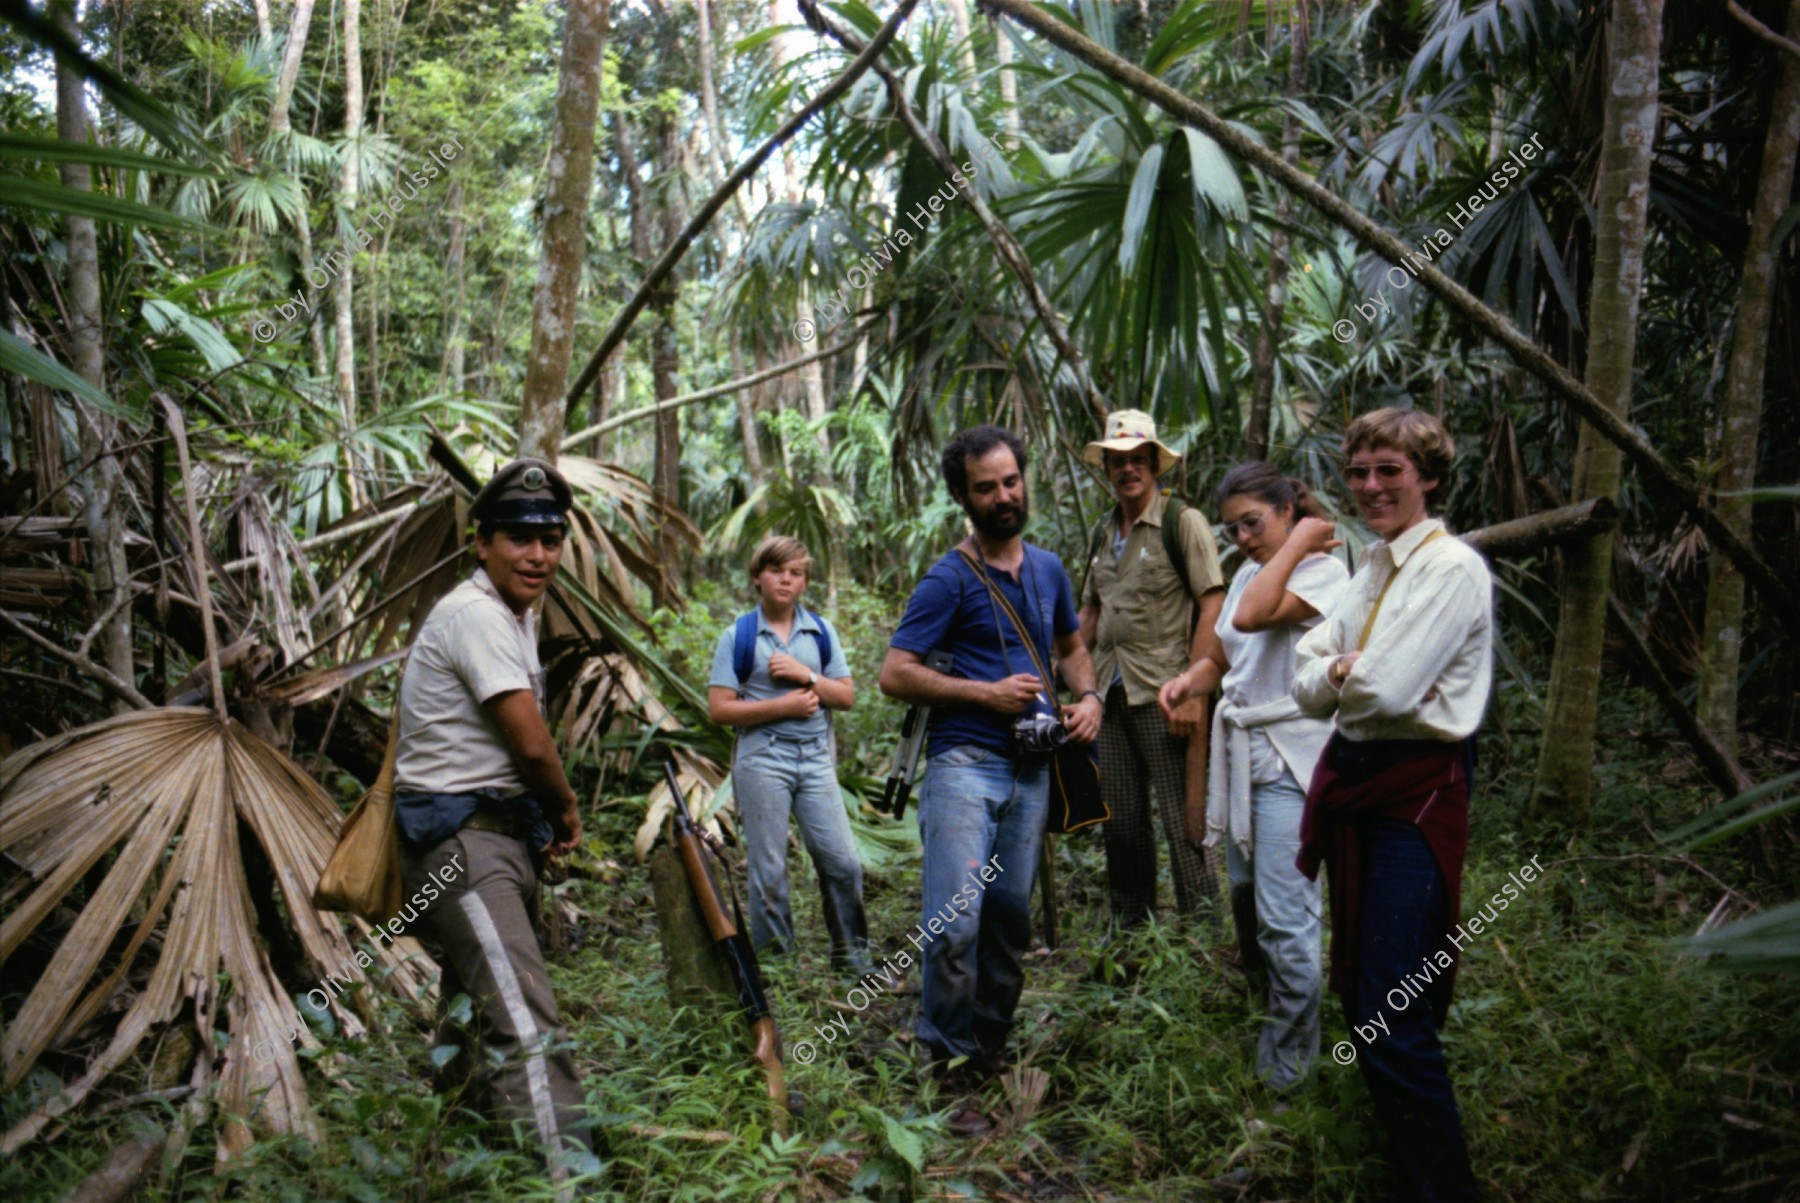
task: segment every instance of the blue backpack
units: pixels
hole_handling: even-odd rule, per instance
[[[757,626],[758,610],[751,610],[739,616],[735,623],[733,635],[733,668],[741,692],[753,671]],[[831,635],[823,620],[814,615],[815,629],[808,629],[804,632],[814,637],[818,644],[822,676],[835,657],[835,650]],[[796,604],[796,631],[802,619],[809,615]]]

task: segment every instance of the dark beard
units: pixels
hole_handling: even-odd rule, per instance
[[[997,506],[978,513],[971,507],[964,507],[972,524],[980,535],[993,540],[1011,539],[1021,533],[1029,518],[1029,501],[1022,497],[1016,508]]]

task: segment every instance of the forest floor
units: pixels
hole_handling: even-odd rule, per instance
[[[1013,1048],[1015,1065],[1044,1075],[1042,1098],[1020,1106],[996,1086],[987,1101],[1006,1120],[991,1138],[957,1139],[943,1129],[948,1102],[923,1073],[910,1039],[917,997],[880,990],[870,1002],[829,971],[816,888],[802,852],[790,861],[800,951],[764,966],[788,1052],[788,1084],[806,1100],[787,1137],[774,1134],[760,1073],[748,1065],[741,1021],[668,1008],[648,872],[628,862],[642,796],[615,798],[590,819],[594,845],[616,851],[611,867],[557,890],[574,939],[552,962],[567,1031],[584,1076],[606,1169],[595,1189],[616,1199],[1386,1199],[1394,1196],[1360,1073],[1330,1055],[1347,1034],[1335,1003],[1326,1005],[1324,1051],[1307,1089],[1279,1114],[1252,1071],[1257,1015],[1222,928],[1162,926],[1105,942],[1104,864],[1097,832],[1056,841],[1063,945],[1032,953]],[[1670,855],[1653,841],[1713,802],[1645,699],[1628,693],[1608,701],[1600,803],[1587,836],[1523,835],[1522,807],[1536,752],[1533,736],[1487,738],[1464,889],[1465,912],[1535,857],[1545,872],[1465,951],[1445,1041],[1478,1176],[1491,1199],[1800,1199],[1800,1020],[1792,976],[1736,977],[1677,953],[1730,885],[1769,905],[1797,895],[1790,830],[1768,828],[1689,858]],[[549,1197],[536,1166],[472,1110],[431,1091],[429,1041],[402,1007],[385,1002],[386,1033],[364,1044],[331,1038],[308,1074],[325,1139],[266,1139],[230,1165],[215,1168],[205,1130],[143,1199],[441,1200]],[[60,1139],[30,1146],[0,1170],[0,1194],[9,1199],[59,1198],[137,1125],[175,1115],[169,1104],[78,1119]],[[896,964],[919,917],[917,860],[867,881],[873,951]],[[1781,872],[1753,868],[1757,840],[1780,844]],[[26,1103],[23,1088],[0,1099],[9,1123]],[[839,1018],[832,1043],[817,1030]]]

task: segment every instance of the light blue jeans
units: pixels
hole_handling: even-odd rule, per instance
[[[833,963],[840,969],[856,970],[866,967],[868,938],[862,891],[862,870],[835,774],[828,735],[793,739],[751,733],[742,736],[733,763],[734,792],[745,839],[752,944],[759,950],[772,945],[785,952],[794,946],[787,868],[789,817],[791,813],[818,874]]]
[[[1023,763],[978,745],[958,745],[930,758],[921,788],[918,816],[924,853],[922,926],[906,937],[922,956],[921,1015],[915,1034],[937,1060],[966,1056],[979,1068],[989,1068],[1004,1053],[1023,985],[1022,957],[1031,940],[1030,894],[1039,858],[1048,806],[1049,763],[1046,758]]]
[[[1277,781],[1252,785],[1253,855],[1246,860],[1233,841],[1227,839],[1227,863],[1240,944],[1246,967],[1266,973],[1265,1009],[1267,1016],[1257,1047],[1258,1076],[1278,1091],[1298,1086],[1320,1048],[1322,992],[1321,957],[1321,884],[1307,879],[1295,866],[1305,794],[1290,770]]]

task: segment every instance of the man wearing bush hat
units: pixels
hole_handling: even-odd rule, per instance
[[[574,849],[582,836],[577,806],[543,714],[544,677],[537,651],[535,604],[548,588],[561,559],[572,492],[557,468],[541,459],[521,458],[502,467],[471,503],[479,568],[436,604],[416,635],[403,676],[394,797],[406,888],[417,892],[396,918],[435,941],[444,973],[440,997],[471,996],[482,1047],[475,1056],[500,1117],[517,1123],[546,1151],[553,1179],[598,1167],[579,1113],[585,1097],[567,1051],[556,1048],[560,1018],[534,924],[543,861]]]
[[[1156,480],[1180,461],[1180,455],[1159,441],[1150,415],[1130,408],[1109,414],[1103,439],[1087,444],[1083,460],[1104,473],[1118,501],[1090,536],[1080,618],[1082,638],[1092,652],[1105,707],[1099,747],[1102,792],[1111,816],[1104,825],[1110,910],[1115,923],[1129,927],[1148,921],[1155,913],[1158,843],[1150,804],[1153,791],[1168,845],[1178,911],[1185,916],[1203,913],[1217,904],[1218,879],[1204,851],[1186,829],[1186,740],[1204,729],[1203,701],[1173,724],[1164,721],[1157,700],[1159,687],[1197,658],[1218,617],[1225,587],[1210,523],[1201,511],[1161,493]]]

